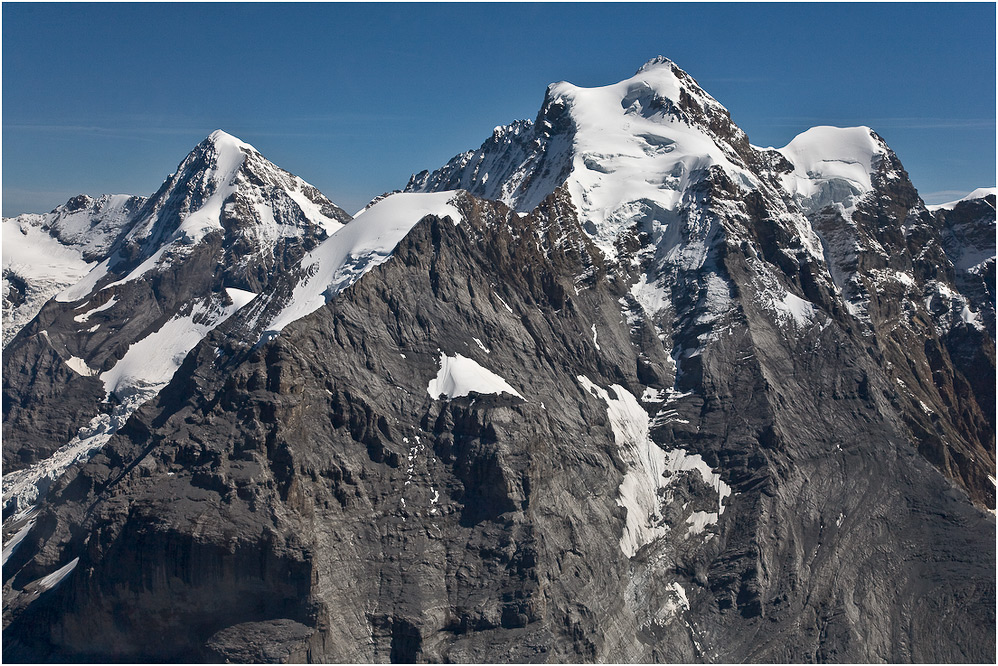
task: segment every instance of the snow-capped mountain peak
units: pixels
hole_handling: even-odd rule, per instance
[[[665,58],[647,62],[633,77],[608,86],[585,88],[565,82],[552,85],[547,93],[555,105],[564,104],[574,124],[572,170],[567,182],[572,198],[597,245],[610,257],[616,256],[615,244],[621,233],[631,226],[638,208],[653,216],[680,208],[691,184],[702,179],[713,165],[722,167],[733,181],[747,190],[757,187],[757,179],[746,167],[734,144],[745,141],[744,135],[731,122],[725,109],[697,86],[694,80]]]
[[[216,130],[193,149],[141,211],[113,257],[94,271],[126,273],[121,282],[133,280],[158,267],[169,265],[179,257],[187,255],[210,235],[219,233],[224,246],[238,245],[240,257],[272,255],[280,240],[315,233],[330,235],[352,218],[307,182],[273,164],[249,144],[221,130]],[[77,290],[63,296],[69,301],[87,294],[86,289],[104,276],[96,274]]]
[[[215,129],[205,140],[205,142],[210,142],[221,150],[246,150],[257,153],[259,152],[253,146],[230,134],[221,129]]]
[[[416,174],[406,188],[410,191],[437,191],[462,188],[479,197],[498,199],[523,213],[532,209],[565,182],[587,230],[607,257],[616,257],[616,240],[633,224],[638,208],[650,216],[677,209],[691,184],[703,178],[712,166],[722,167],[733,181],[747,190],[759,186],[756,178],[746,165],[752,151],[744,133],[733,124],[726,109],[700,88],[691,77],[666,58],[658,57],[647,62],[632,77],[608,86],[588,88],[561,81],[548,86],[542,107],[534,124],[523,121],[496,130],[478,151],[460,154],[438,172]]]
[[[75,382],[88,379],[90,395],[69,415],[68,437],[40,433],[30,444],[50,459],[21,468],[17,477],[5,477],[4,506],[32,504],[51,478],[103,445],[140,405],[154,397],[166,386],[190,350],[316,246],[352,219],[311,185],[270,162],[252,146],[219,129],[198,144],[150,199],[77,197],[50,215],[4,222],[4,298],[18,308],[9,322],[5,308],[5,343],[19,338],[7,337],[9,323],[17,324],[28,366],[51,362],[56,367],[53,392],[73,393]],[[97,228],[100,243],[87,254],[73,244],[90,228]],[[55,400],[47,405],[21,405],[58,420],[67,407]],[[38,316],[45,318],[44,328],[29,323],[52,292],[61,289]],[[33,268],[29,275],[20,269],[25,263]],[[90,402],[96,394],[103,402]]]
[[[235,192],[237,185],[237,174],[246,162],[247,152],[259,153],[251,146],[220,130],[216,130],[196,147],[179,166],[176,176],[176,182],[187,197],[185,214],[176,232],[190,243],[196,242],[209,232],[222,229],[220,217],[225,200]]]
[[[794,166],[794,171],[781,177],[784,187],[798,198],[805,210],[816,211],[830,204],[842,204],[846,210],[851,209],[859,199],[873,189],[873,175],[877,172],[889,150],[885,143],[871,128],[863,126],[844,128],[828,126],[817,126],[798,135],[786,146],[777,150]]]

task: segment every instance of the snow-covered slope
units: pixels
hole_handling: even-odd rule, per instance
[[[44,304],[58,292],[81,279],[95,266],[95,262],[86,262],[78,248],[64,245],[50,235],[39,225],[30,223],[23,217],[3,220],[3,347],[7,345],[17,332],[35,316]]]
[[[295,287],[290,299],[264,329],[264,338],[273,337],[289,324],[317,310],[336,294],[349,286],[365,273],[388,259],[397,245],[416,224],[427,215],[449,217],[456,224],[461,221],[461,214],[451,202],[456,193],[399,193],[387,196],[364,210],[352,221],[334,233],[300,262],[300,269],[306,276]]]
[[[689,210],[703,208],[698,200],[704,182],[714,172],[721,173],[742,193],[761,190],[774,206],[770,214],[791,230],[804,249],[820,257],[820,242],[797,206],[788,208],[780,196],[781,186],[771,175],[790,165],[772,165],[783,158],[775,151],[751,146],[745,133],[732,122],[728,111],[697,84],[695,80],[665,57],[656,57],[643,65],[634,76],[609,86],[585,88],[564,81],[550,85],[535,123],[520,122],[498,128],[479,150],[459,155],[438,171],[412,176],[407,191],[441,191],[459,187],[478,197],[498,199],[519,211],[528,212],[560,186],[566,186],[583,225],[606,258],[615,262],[628,235],[644,230],[674,249],[671,261],[678,266],[703,266],[706,233],[681,233],[680,227]]]
[[[841,204],[848,216],[854,208],[857,201],[873,189],[872,176],[878,169],[889,148],[869,127],[842,128],[827,126],[818,126],[801,133],[779,151],[793,164],[794,172],[782,176],[783,185],[788,192],[796,196],[806,211],[816,211],[833,204]]]
[[[747,189],[754,187],[757,181],[731,149],[697,122],[691,122],[679,106],[680,100],[724,114],[723,108],[689,79],[682,80],[667,61],[652,61],[631,78],[609,86],[594,88],[584,88],[563,82],[552,85],[547,92],[555,104],[565,104],[576,128],[568,187],[583,221],[591,225],[590,230],[597,245],[609,258],[616,254],[616,242],[622,231],[629,229],[640,209],[655,208],[657,216],[677,211],[691,185],[701,179],[711,166],[721,166],[738,185]]]
[[[145,202],[144,198],[125,195],[104,195],[95,199],[80,194],[48,214],[29,214],[3,219],[3,342],[4,346],[34,317],[47,300],[85,276],[107,252],[120,235],[127,230],[132,218]]]

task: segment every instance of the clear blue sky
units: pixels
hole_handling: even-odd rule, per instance
[[[282,167],[303,177],[351,212],[384,191],[404,186],[411,172],[438,167],[456,153],[479,146],[496,125],[536,116],[547,83],[565,79],[582,86],[604,85],[629,77],[646,60],[660,53],[674,60],[726,107],[754,144],[779,146],[816,124],[871,125],[894,148],[927,202],[955,199],[977,187],[995,185],[995,4],[979,4],[355,4],[283,5],[257,4],[54,5],[5,3],[2,7],[2,99],[3,215],[47,211],[79,192],[151,194],[194,145],[218,127],[240,137]]]

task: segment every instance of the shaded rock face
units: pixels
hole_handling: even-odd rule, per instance
[[[995,242],[995,198],[993,194],[983,198],[958,202],[951,210],[938,210],[935,215],[942,220],[942,242],[944,250],[954,266],[956,284],[960,292],[970,300],[975,311],[981,312],[981,320],[994,340],[995,266],[994,252]]]
[[[964,268],[964,256],[987,257],[993,242],[983,230],[994,225],[994,212],[985,200],[959,205],[957,233],[947,227],[947,217],[955,211],[941,211],[934,216],[925,209],[896,156],[889,151],[874,179],[874,193],[862,200],[848,219],[833,207],[812,213],[811,219],[822,240],[832,275],[855,324],[878,358],[878,362],[897,387],[893,399],[902,413],[913,443],[925,457],[949,477],[960,483],[981,506],[994,507],[995,432],[994,428],[995,362],[994,340],[987,327],[992,307],[983,301],[985,279]],[[982,276],[993,263],[993,253],[978,267]],[[976,205],[990,209],[991,217],[979,209],[967,215]],[[980,315],[966,317],[967,305]]]
[[[268,263],[243,262],[258,201],[238,194],[219,210],[224,233],[207,234],[177,267],[112,288],[136,308],[140,289],[181,299],[186,281],[211,273],[212,291],[259,289],[264,298],[214,324],[159,393],[140,405],[96,453],[52,479],[38,510],[6,520],[4,577],[4,660],[335,662],[639,662],[995,662],[995,536],[994,503],[994,341],[964,258],[988,253],[985,209],[928,213],[894,155],[884,146],[866,195],[857,187],[822,189],[820,209],[808,208],[781,183],[795,167],[779,151],[754,149],[720,106],[668,60],[643,67],[659,78],[659,88],[628,85],[615,104],[632,116],[695,128],[719,147],[716,160],[663,182],[681,188],[673,207],[657,192],[626,204],[628,218],[587,219],[576,195],[575,115],[586,93],[552,85],[537,121],[499,128],[481,149],[410,181],[411,190],[467,188],[449,200],[462,219],[427,215],[381,263],[318,309],[264,339],[259,334],[307,277],[308,235]],[[96,401],[104,388],[95,376],[55,380],[72,310],[58,303],[48,305],[15,343],[39,358],[39,371],[10,384],[27,399]],[[446,359],[458,359],[516,391],[433,393]],[[126,261],[129,272],[164,247],[136,242]],[[57,441],[74,425],[23,415]],[[107,342],[85,358],[92,368],[107,353]],[[676,100],[662,94],[676,80]]]
[[[678,392],[657,330],[619,313],[631,277],[610,274],[574,216],[565,191],[559,191],[527,218],[471,196],[459,200],[465,223],[426,217],[403,241],[390,262],[374,270],[322,309],[258,348],[227,335],[239,322],[225,323],[191,354],[171,384],[94,458],[56,483],[31,532],[5,568],[8,609],[24,603],[4,633],[18,637],[10,655],[37,658],[249,658],[278,662],[291,654],[317,661],[538,661],[950,660],[989,661],[994,620],[994,524],[941,477],[913,449],[890,383],[860,334],[835,323],[792,338],[749,293],[726,315],[734,325],[696,357],[697,391]],[[654,523],[664,537],[644,541],[630,558],[624,551],[626,479],[642,471],[632,451],[643,439],[659,451],[700,457],[731,491],[724,499],[699,471],[675,468],[657,496]],[[426,393],[441,354],[459,353],[500,374],[526,399],[504,394],[434,400]],[[648,388],[670,397],[645,404],[647,430],[623,434],[610,405],[636,403]],[[20,602],[25,585],[78,555],[81,563],[67,580],[32,603]],[[750,285],[751,261],[722,238],[720,272],[735,284]],[[160,626],[169,645],[135,639],[139,627]],[[547,245],[538,227],[564,242]],[[721,509],[715,523],[696,519]],[[589,391],[581,376],[606,392]],[[829,353],[802,353],[819,344]]]

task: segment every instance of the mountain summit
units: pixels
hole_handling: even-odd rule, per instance
[[[407,191],[444,191],[458,187],[526,212],[559,188],[564,188],[590,240],[634,282],[629,292],[643,313],[672,338],[671,358],[698,365],[703,335],[717,330],[717,321],[739,314],[730,293],[756,293],[762,306],[794,325],[817,323],[822,309],[831,315],[844,306],[869,337],[894,340],[887,347],[893,367],[904,367],[912,339],[899,331],[911,331],[916,339],[938,337],[966,378],[982,374],[959,359],[980,356],[955,341],[952,324],[975,341],[969,345],[990,360],[994,341],[976,313],[990,311],[987,303],[972,304],[958,289],[950,268],[959,257],[946,255],[938,219],[924,206],[896,155],[871,128],[812,127],[779,150],[753,147],[725,109],[670,60],[660,57],[649,61],[631,78],[600,88],[583,88],[564,82],[549,85],[538,120],[499,127],[478,151],[460,154],[439,170],[415,175]],[[966,435],[941,434],[936,423],[925,436],[935,442],[929,456],[967,484],[983,503],[993,507],[994,488],[987,471],[994,459],[990,391],[984,378],[971,380],[980,390],[967,406],[959,398],[939,397]],[[758,248],[746,257],[745,276],[753,285],[747,289],[732,279],[729,254],[747,243]],[[915,374],[901,373],[891,381],[930,386],[935,352],[927,352]],[[905,306],[907,326],[897,328],[896,304],[918,295],[930,307]],[[915,412],[916,433],[926,429],[925,414]],[[984,361],[984,376],[993,370],[994,361]],[[965,322],[955,320],[967,307]],[[882,304],[876,293],[890,294]],[[926,317],[936,322],[926,330]]]
[[[813,128],[780,149],[754,147],[722,107],[671,61],[658,57],[618,84],[589,89],[562,82],[549,85],[536,119],[497,127],[480,147],[412,177],[405,190],[379,197],[352,221],[310,186],[272,165],[248,145],[218,131],[199,145],[153,197],[136,200],[98,252],[76,248],[75,271],[4,349],[4,659],[8,661],[661,662],[995,662],[994,194],[928,210],[890,147],[870,128]],[[24,248],[73,246],[56,224],[62,213],[4,222]],[[67,203],[102,224],[122,201]]]
[[[259,293],[275,276],[289,269],[306,252],[351,218],[303,180],[273,165],[251,146],[218,129],[196,146],[152,197],[77,197],[46,216],[24,216],[4,221],[4,279],[12,285],[23,285],[20,297],[11,287],[5,297],[21,299],[10,321],[5,310],[4,393],[4,510],[25,512],[42,488],[71,464],[99,449],[140,405],[151,399],[166,385],[187,354],[206,335]],[[35,259],[41,252],[56,259],[52,268]],[[21,370],[28,367],[46,371],[27,374]]]

